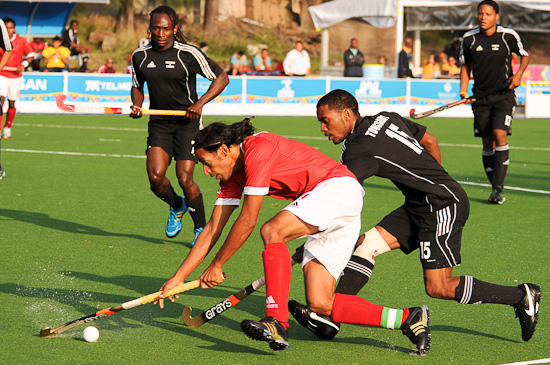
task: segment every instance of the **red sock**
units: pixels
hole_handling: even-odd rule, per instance
[[[266,317],[273,317],[279,321],[286,329],[289,326],[288,321],[289,317],[288,310],[288,304],[289,290],[291,278],[291,257],[286,244],[282,243],[273,243],[267,244],[262,254],[266,281]]]
[[[16,109],[14,108],[9,108],[7,111],[7,116],[6,123],[5,127],[10,128],[11,128],[13,121],[14,118],[16,113]]]
[[[360,297],[336,293],[331,316],[335,322],[366,325],[370,326],[388,328],[397,328],[409,317],[409,309],[397,310],[385,307],[371,303]]]
[[[4,114],[0,114],[0,128],[2,126],[2,122]]]

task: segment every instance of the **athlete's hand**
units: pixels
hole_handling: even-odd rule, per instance
[[[199,118],[202,113],[203,105],[204,104],[202,104],[198,102],[188,107],[186,117],[192,119]]]
[[[143,113],[141,107],[134,105],[130,106],[130,107],[132,111],[129,116],[132,118],[137,119],[141,117],[142,117]]]
[[[169,301],[174,302],[174,300],[180,297],[177,295],[165,297],[166,293],[170,290],[178,286],[179,285],[183,284],[183,281],[178,279],[174,277],[172,277],[162,285],[159,291],[163,291],[162,292],[159,296],[159,300],[152,303],[155,305],[158,303],[160,308],[164,308],[164,299],[168,299]]]
[[[207,288],[215,286],[223,282],[225,278],[221,267],[215,266],[214,264],[210,264],[210,265],[203,273],[200,277],[201,283],[201,288]]]
[[[516,73],[516,74],[513,75],[509,81],[510,82],[509,89],[512,90],[516,88],[521,85],[521,75],[520,75]]]

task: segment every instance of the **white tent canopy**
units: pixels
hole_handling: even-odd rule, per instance
[[[319,30],[323,30],[322,43],[321,66],[325,68],[328,64],[328,28],[338,23],[351,18],[360,18],[378,28],[396,27],[396,41],[395,45],[396,57],[401,47],[404,30],[404,7],[452,7],[476,4],[481,0],[450,0],[444,1],[426,0],[333,0],[319,5],[311,6],[308,9],[312,17],[315,27]],[[550,11],[550,0],[500,0],[496,1],[501,5],[508,4],[518,6],[536,11]]]

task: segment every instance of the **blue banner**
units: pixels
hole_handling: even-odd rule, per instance
[[[357,78],[351,79],[337,79],[331,80],[330,87],[331,90],[342,89],[347,91],[354,95],[360,104],[405,104],[406,102],[407,93],[406,82],[403,80],[368,80]]]
[[[265,77],[248,77],[246,89],[247,91],[247,103],[274,104],[279,103],[294,104],[305,103],[309,104],[312,103],[316,104],[319,99],[325,94],[326,86],[326,80],[313,78]]]
[[[20,94],[20,101],[55,101],[55,96],[62,93],[64,80],[62,74],[34,73],[25,73],[22,82]]]

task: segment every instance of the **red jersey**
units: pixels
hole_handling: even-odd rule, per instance
[[[108,67],[108,66],[104,64],[105,65],[100,66],[97,71],[99,73],[114,73],[117,71],[112,67]]]
[[[34,52],[25,38],[21,37],[15,33],[14,35],[10,40],[12,44],[12,49],[11,56],[8,62],[5,67],[19,67],[23,61],[25,55],[28,57],[34,57]],[[0,75],[9,78],[17,78],[22,76],[22,72],[13,71],[9,71],[4,68],[0,73]],[[0,48],[0,57],[3,55],[4,51]]]
[[[227,181],[221,181],[216,204],[221,205],[238,205],[243,193],[247,195],[266,195],[285,200],[293,200],[310,191],[323,181],[337,177],[355,177],[346,166],[330,158],[308,145],[267,132],[261,132],[245,138],[240,147],[244,154],[244,170],[233,174]]]

